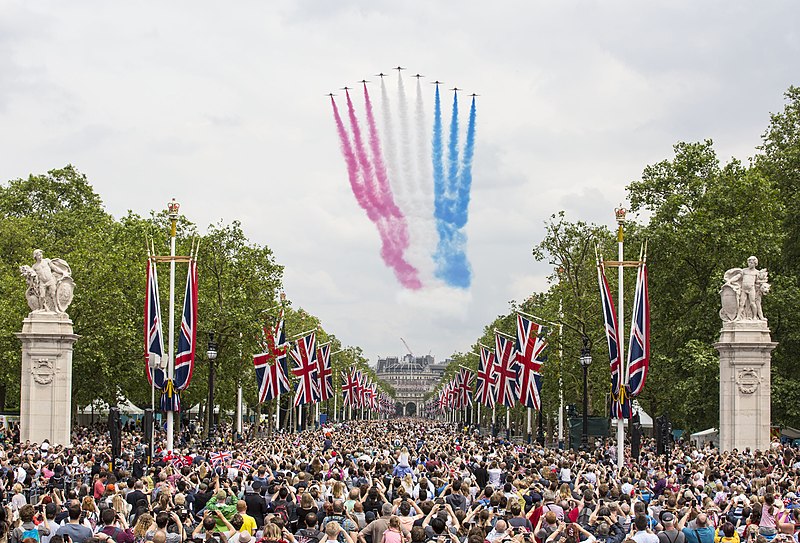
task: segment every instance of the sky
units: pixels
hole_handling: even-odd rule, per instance
[[[538,1],[322,0],[125,2],[0,0],[0,180],[9,180],[73,164],[87,176],[115,218],[130,210],[145,215],[175,197],[188,219],[201,226],[238,219],[250,241],[270,246],[284,270],[287,297],[320,318],[325,329],[349,345],[360,345],[370,359],[405,354],[402,336],[417,355],[433,354],[438,360],[469,348],[489,322],[508,311],[508,303],[547,288],[548,264],[534,261],[530,249],[542,240],[545,219],[563,209],[569,219],[614,226],[614,208],[625,200],[625,185],[639,178],[645,166],[671,157],[675,142],[713,139],[720,158],[746,160],[755,153],[771,113],[783,110],[783,92],[798,80],[800,2],[791,1],[752,2],[734,1]],[[433,281],[416,293],[402,288],[379,256],[379,236],[351,193],[327,94],[398,65],[477,94],[477,132],[467,238],[473,279],[469,289],[454,289]]]

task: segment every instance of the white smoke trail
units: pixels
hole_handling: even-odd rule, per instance
[[[403,214],[407,216],[413,223],[413,219],[410,215],[412,208],[409,199],[409,193],[407,183],[405,183],[398,161],[396,143],[395,130],[392,121],[390,100],[388,94],[385,83],[381,77],[381,101],[384,132],[383,130],[384,151],[389,177],[389,182],[397,204]]]
[[[417,265],[424,283],[427,285],[435,282],[433,257],[438,239],[434,214],[434,194],[431,155],[431,137],[429,128],[426,122],[424,103],[420,79],[417,77],[414,122],[415,142],[414,151],[415,173],[419,197],[418,202],[418,209],[420,220],[419,237],[420,251],[424,256]]]

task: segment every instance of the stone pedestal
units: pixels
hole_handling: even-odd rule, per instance
[[[744,320],[724,323],[719,340],[715,345],[720,355],[720,422],[719,433],[721,450],[768,449],[770,445],[771,401],[771,352],[777,345],[771,338],[767,322],[763,320]]]
[[[23,322],[22,332],[15,335],[22,341],[21,395],[20,418],[21,440],[40,443],[47,438],[51,444],[69,444],[71,429],[72,361],[73,345],[78,338],[73,332],[72,322],[66,313],[40,312],[32,312]]]

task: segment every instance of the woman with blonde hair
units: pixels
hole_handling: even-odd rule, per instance
[[[13,495],[10,501],[10,505],[15,517],[19,509],[23,506],[27,504],[27,500],[23,492],[23,486],[19,483],[15,483],[12,487]]]
[[[97,508],[93,496],[88,495],[83,498],[81,505],[81,509],[84,520],[84,524],[88,523],[89,526],[94,530],[99,520]]]
[[[133,506],[125,501],[121,494],[115,494],[112,499],[111,506],[115,511],[117,513],[127,520]]]
[[[148,513],[144,513],[137,518],[136,523],[133,529],[134,539],[134,543],[144,543],[146,540],[146,535],[148,531],[155,526],[153,517]]]

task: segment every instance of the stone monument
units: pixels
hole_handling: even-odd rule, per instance
[[[69,444],[71,428],[72,362],[73,345],[78,338],[73,331],[72,322],[66,312],[73,298],[74,284],[69,266],[64,260],[44,258],[41,250],[37,249],[32,253],[35,261],[32,266],[25,265],[20,267],[20,272],[27,282],[26,298],[31,311],[24,320],[21,333],[16,334],[22,343],[22,358],[20,420],[21,440],[40,443],[47,438],[51,444]]]
[[[762,296],[769,292],[768,274],[766,269],[758,270],[758,260],[754,255],[747,259],[747,268],[733,268],[725,272],[723,284],[720,291],[722,307],[719,314],[723,322],[719,340],[715,345],[720,355],[720,446],[721,450],[766,449],[770,446],[771,400],[771,352],[777,345],[771,338],[767,320],[764,316],[761,305]]]

